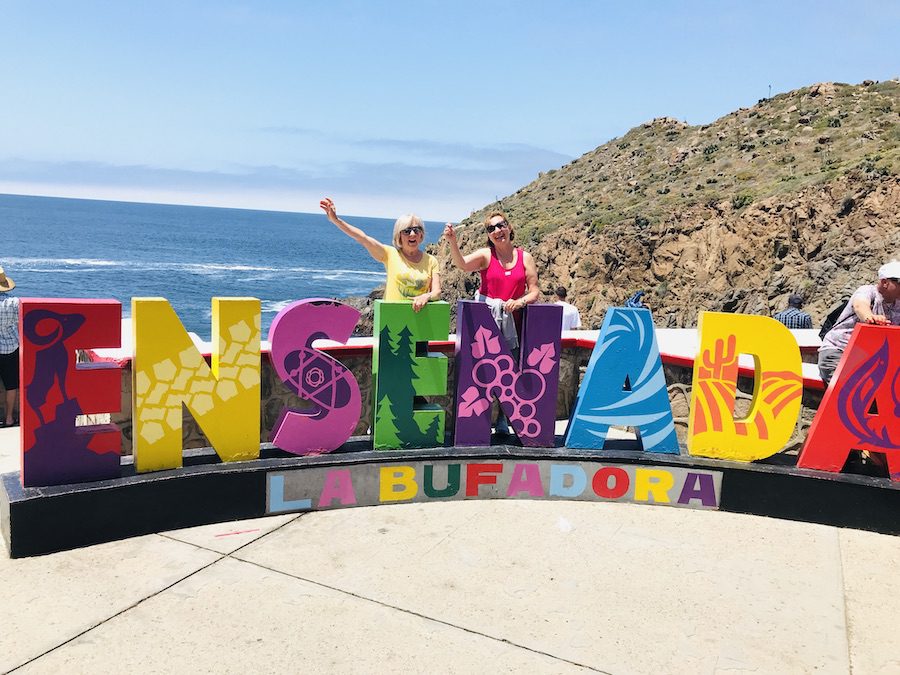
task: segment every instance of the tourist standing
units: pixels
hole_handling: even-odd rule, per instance
[[[15,282],[5,274],[4,268],[0,267],[0,378],[5,389],[5,416],[1,426],[13,426],[17,423],[15,415],[18,401],[19,379],[19,298],[10,294],[15,287]]]
[[[481,279],[477,299],[490,305],[510,349],[518,348],[518,336],[521,326],[521,312],[524,307],[537,301],[540,296],[536,268],[533,257],[522,249],[513,246],[514,229],[503,212],[492,212],[484,221],[487,238],[487,246],[463,256],[459,248],[454,227],[449,223],[445,226],[444,235],[450,244],[451,259],[456,267],[466,272],[479,272]],[[514,330],[510,331],[508,326],[513,326]]]
[[[560,285],[555,292],[557,299],[555,304],[561,306],[563,310],[562,319],[562,330],[576,330],[581,328],[581,323],[580,314],[577,308],[566,301],[567,295],[567,289]]]
[[[358,228],[337,217],[334,202],[329,198],[325,198],[319,202],[329,220],[343,232],[364,246],[371,256],[385,266],[387,277],[384,300],[389,302],[412,301],[414,311],[419,312],[429,301],[439,299],[441,290],[438,264],[435,257],[421,250],[425,237],[425,230],[423,220],[414,214],[403,215],[394,224],[392,246],[384,245]]]
[[[443,233],[450,245],[451,258],[455,266],[466,272],[480,272],[481,284],[476,299],[489,305],[492,315],[497,322],[507,346],[517,359],[521,326],[522,310],[539,299],[540,293],[535,263],[531,254],[513,245],[514,229],[504,213],[498,211],[490,214],[483,220],[487,238],[487,246],[463,256],[459,248],[454,227],[448,222]],[[509,433],[508,423],[501,410],[497,422],[497,432],[504,435]]]
[[[810,315],[802,310],[804,302],[804,297],[796,293],[790,295],[788,299],[788,307],[784,310],[775,314],[774,318],[790,329],[812,329],[812,320]]]

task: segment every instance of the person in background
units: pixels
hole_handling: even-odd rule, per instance
[[[503,212],[494,211],[485,218],[484,225],[487,237],[487,246],[463,256],[459,248],[454,227],[448,222],[443,233],[450,245],[451,258],[454,265],[465,272],[480,272],[481,282],[476,299],[489,305],[492,314],[508,347],[518,359],[519,336],[521,329],[521,313],[524,307],[537,301],[540,296],[536,266],[531,254],[513,245],[514,229]],[[497,433],[505,435],[509,433],[507,420],[501,411],[497,423]]]
[[[802,310],[804,302],[804,297],[796,293],[790,295],[788,299],[788,307],[784,310],[775,314],[774,318],[790,329],[812,329],[812,320],[810,315]]]
[[[394,224],[392,246],[385,245],[368,235],[359,228],[351,225],[337,216],[334,203],[330,198],[325,198],[319,202],[329,220],[343,232],[364,246],[373,258],[384,265],[387,273],[384,300],[389,302],[412,301],[414,311],[418,312],[430,301],[439,299],[441,291],[438,263],[435,257],[421,250],[421,246],[425,238],[425,230],[423,220],[414,214],[402,215]]]
[[[893,260],[879,267],[877,284],[860,286],[853,294],[833,326],[824,337],[818,355],[818,366],[823,382],[829,384],[857,323],[861,322],[877,325],[900,325],[900,261]]]
[[[18,401],[19,379],[19,298],[10,294],[15,287],[15,282],[5,274],[4,270],[0,266],[0,378],[5,389],[5,416],[1,426],[8,427],[17,424],[15,413]]]
[[[566,301],[567,293],[567,289],[560,285],[555,292],[557,299],[556,304],[562,306],[563,311],[562,318],[562,331],[581,329],[581,323],[580,314],[577,308]]]

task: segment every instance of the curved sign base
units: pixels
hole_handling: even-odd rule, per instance
[[[900,484],[883,478],[808,470],[770,464],[733,462],[631,450],[627,442],[600,450],[577,450],[569,448],[530,448],[504,445],[383,451],[371,451],[371,439],[353,439],[336,452],[317,456],[294,456],[264,445],[259,460],[221,464],[212,450],[189,451],[182,469],[139,474],[123,460],[123,477],[113,480],[38,488],[23,488],[17,473],[3,474],[0,495],[0,520],[11,557],[42,554],[144,534],[280,513],[416,502],[482,499],[537,499],[623,502],[738,512],[900,535]]]

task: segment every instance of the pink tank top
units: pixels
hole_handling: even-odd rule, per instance
[[[483,295],[502,300],[516,299],[525,294],[526,289],[525,272],[523,252],[520,248],[515,249],[516,253],[516,261],[512,269],[508,270],[504,269],[497,256],[495,249],[491,246],[491,255],[489,265],[486,269],[480,271],[481,279],[481,286],[479,292]]]

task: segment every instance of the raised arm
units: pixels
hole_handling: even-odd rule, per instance
[[[368,252],[374,259],[380,262],[385,262],[386,255],[382,244],[359,228],[351,225],[337,216],[334,204],[331,199],[326,197],[320,201],[320,206],[325,212],[328,219],[342,231],[365,247]]]
[[[444,232],[444,236],[450,245],[451,260],[456,267],[466,272],[473,272],[482,270],[487,268],[490,262],[490,252],[488,248],[479,249],[472,253],[465,256],[462,255],[457,241],[454,227],[451,223],[447,223]]]
[[[540,297],[536,267],[533,257],[530,253],[523,251],[523,262],[525,270],[526,291],[524,295],[519,298],[510,300],[505,303],[504,308],[507,312],[512,312],[519,309],[522,309],[525,305],[537,302]]]

